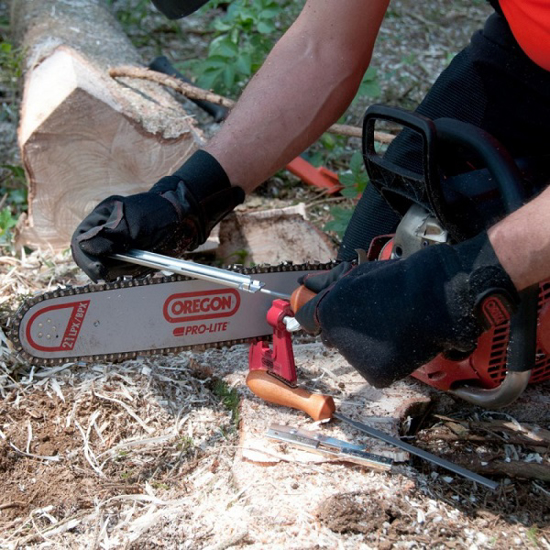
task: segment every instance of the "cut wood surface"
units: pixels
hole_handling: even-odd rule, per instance
[[[24,91],[18,135],[22,161],[29,181],[29,212],[19,226],[18,244],[57,250],[66,247],[77,224],[102,199],[113,194],[131,194],[148,189],[161,177],[175,170],[203,141],[203,137],[183,108],[163,87],[151,82],[112,79],[107,72],[114,65],[144,66],[143,62],[102,0],[35,1],[29,0],[12,0],[12,27],[16,43],[25,49]]]
[[[331,239],[305,218],[305,206],[302,204],[291,207],[255,212],[244,212],[238,211],[228,216],[220,223],[219,236],[220,244],[216,254],[225,264],[240,263],[246,265],[269,264],[275,265],[282,262],[304,263],[310,261],[328,262],[335,259],[337,250]]]

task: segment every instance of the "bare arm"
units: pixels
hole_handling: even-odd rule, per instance
[[[221,130],[206,148],[223,166],[233,184],[242,186],[248,193],[303,151],[340,117],[353,99],[371,58],[374,43],[389,0],[308,0],[297,20],[276,45],[260,70],[251,81]]]
[[[499,259],[510,276],[516,287],[520,290],[544,280],[550,277],[550,227],[549,223],[550,201],[550,186],[536,198],[497,224],[489,230],[489,237]]]

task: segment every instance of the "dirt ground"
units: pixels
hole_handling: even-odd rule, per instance
[[[119,363],[69,364],[53,367],[30,366],[10,352],[2,333],[0,373],[0,548],[107,549],[355,549],[467,549],[550,548],[550,383],[528,388],[517,402],[503,411],[486,411],[429,388],[411,378],[383,391],[370,387],[340,356],[315,339],[295,337],[295,352],[300,381],[310,389],[332,395],[340,412],[390,434],[408,436],[406,441],[500,483],[494,491],[365,436],[341,422],[315,423],[300,412],[267,404],[254,396],[244,384],[248,370],[248,345],[163,356],[145,357]],[[451,55],[462,46],[488,9],[484,2],[434,0],[426,3],[394,2],[383,27],[374,63],[381,75],[382,100],[407,106],[414,104]],[[66,254],[12,254],[8,248],[0,256],[0,324],[5,334],[7,321],[23,297],[65,284],[83,284],[85,279]],[[266,430],[275,423],[319,431],[328,436],[365,445],[369,451],[395,459],[391,471],[381,471],[300,450],[266,438]],[[4,117],[1,162],[16,163],[15,118]],[[278,182],[272,182],[248,201],[261,207],[273,191],[282,202]],[[203,53],[205,44],[192,32],[182,51]],[[169,36],[163,46],[174,59],[178,47]],[[147,42],[141,46],[145,60],[158,53]],[[347,123],[358,123],[361,107],[349,111]],[[303,191],[288,191],[288,202],[304,198]],[[151,15],[142,25],[155,25],[155,16]],[[7,13],[7,4],[0,1],[0,15]]]

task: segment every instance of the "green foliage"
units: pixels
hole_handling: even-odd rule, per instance
[[[323,166],[333,169],[335,165],[340,165],[345,158],[350,155],[347,149],[347,139],[346,137],[330,133],[324,133],[312,147],[307,152],[307,160],[316,167]]]
[[[212,390],[214,394],[220,398],[223,405],[225,407],[232,413],[232,426],[237,427],[240,419],[239,412],[240,399],[237,390],[231,387],[223,380],[215,378]]]
[[[178,36],[178,40],[184,41],[181,27],[178,22],[169,20],[156,9],[150,0],[107,0],[116,18],[136,48],[140,50],[144,49],[149,52],[157,52],[153,55],[164,54],[167,48],[166,39],[171,36]]]
[[[347,198],[356,199],[364,191],[369,180],[363,164],[363,160],[361,152],[355,151],[350,160],[349,169],[339,174],[339,181],[344,186],[340,193]]]
[[[186,63],[185,68],[197,76],[196,84],[201,87],[214,90],[218,93],[232,95],[238,94],[250,77],[257,71],[276,40],[290,22],[289,9],[293,3],[288,0],[279,1],[269,0],[234,0],[228,6],[225,14],[215,18],[212,23],[213,38],[209,46],[207,58],[203,60],[194,60]],[[208,4],[209,9],[220,4],[222,0]]]
[[[538,548],[539,547],[538,532],[538,528],[536,527],[531,527],[527,532],[527,536],[529,540],[532,545]]]
[[[10,230],[16,225],[17,221],[12,212],[11,208],[5,206],[0,212],[0,246],[8,243],[8,238],[10,235]]]
[[[325,224],[324,229],[326,231],[331,231],[335,233],[341,238],[344,234],[346,229],[350,221],[353,210],[349,208],[339,206],[335,206],[330,208],[330,212],[332,219]]]
[[[369,67],[366,72],[359,87],[358,91],[354,99],[354,103],[355,102],[360,99],[368,98],[373,99],[380,97],[381,93],[381,89],[379,81],[378,70],[374,67]]]
[[[12,81],[18,79],[22,73],[22,63],[23,55],[21,50],[13,47],[11,43],[0,39],[0,64],[2,75],[2,80],[11,79]]]
[[[144,18],[148,15],[150,8],[150,0],[135,0],[129,3],[125,2],[122,6],[117,3],[116,0],[108,0],[107,2],[114,11],[118,20],[127,33],[135,27],[139,27]]]
[[[362,155],[359,151],[355,151],[350,160],[349,169],[339,174],[339,180],[343,187],[341,191],[342,196],[355,201],[364,191],[369,181],[368,176],[364,168]],[[353,211],[352,207],[335,206],[330,209],[332,219],[323,226],[326,231],[331,231],[342,237],[350,221]]]
[[[356,150],[352,155],[349,161],[349,169],[339,172],[339,180],[343,187],[341,191],[342,196],[354,201],[360,197],[368,182],[368,176],[364,168],[363,160],[361,152]],[[381,94],[381,90],[378,73],[374,67],[370,67],[366,72],[353,102],[361,101],[366,104],[366,99],[377,99]],[[344,234],[353,213],[353,207],[333,206],[330,210],[331,220],[325,224],[324,230],[334,232],[341,238]],[[330,163],[333,159],[344,158],[348,155],[346,148],[347,140],[341,137],[325,134],[321,141],[325,149],[324,155],[326,163]]]
[[[12,239],[12,229],[16,226],[19,215],[27,209],[27,190],[25,177],[23,169],[19,166],[5,164],[0,166],[0,183],[3,190],[3,194],[0,198],[0,246],[10,245]]]
[[[0,246],[10,245],[12,238],[12,230],[16,225],[20,213],[26,209],[27,201],[27,192],[24,172],[21,167],[9,164],[0,164],[0,227]],[[22,68],[23,52],[4,39],[0,33],[0,100],[1,108],[0,121],[6,121],[12,124],[17,122],[18,111],[16,99],[19,93],[18,80],[22,74]],[[9,154],[4,154],[4,161]]]
[[[10,123],[17,123],[18,113],[18,108],[15,100],[19,94],[18,80],[21,76],[22,72],[22,67],[23,53],[20,49],[16,48],[8,41],[4,40],[0,31],[0,121],[6,121]]]

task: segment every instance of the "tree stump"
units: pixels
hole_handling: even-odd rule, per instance
[[[337,249],[332,240],[307,219],[304,204],[291,207],[255,212],[236,211],[222,220],[219,226],[219,245],[216,251],[217,257],[225,264],[239,263],[247,266],[263,264],[276,265],[283,262],[291,262],[297,264],[317,261],[323,263],[336,259]]]
[[[12,0],[12,26],[15,41],[25,52],[24,87],[18,136],[22,162],[27,175],[29,187],[29,213],[20,221],[16,244],[58,250],[66,248],[76,226],[97,203],[111,194],[125,195],[147,190],[160,178],[178,168],[204,141],[202,134],[177,100],[158,84],[132,79],[111,79],[109,69],[120,65],[141,67],[145,65],[117,22],[101,0],[41,0]]]

